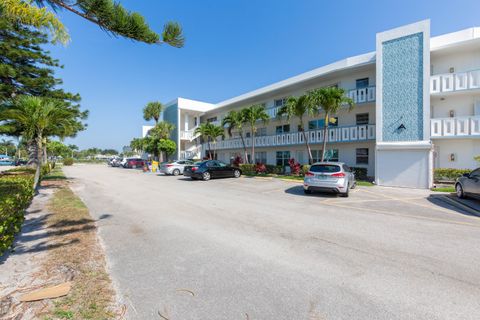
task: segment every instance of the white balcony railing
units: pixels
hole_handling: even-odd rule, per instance
[[[375,139],[375,125],[365,125],[338,127],[330,127],[328,130],[328,134],[327,141],[332,143],[335,142],[344,142],[365,141]],[[280,146],[304,144],[304,138],[302,132],[294,132],[275,135],[255,137],[255,147],[265,147]],[[221,140],[216,142],[216,150],[227,149],[231,149],[244,148],[240,138],[236,138],[234,139]],[[324,133],[323,129],[307,131],[306,133],[308,141],[313,144],[323,142]],[[252,147],[252,138],[244,138],[246,147]],[[208,149],[208,145],[204,145],[204,149]]]
[[[194,132],[196,130],[194,129],[186,131],[180,131],[180,139],[183,140],[187,140],[191,141],[199,136],[198,133],[196,136]]]
[[[438,93],[442,93],[467,90],[476,89],[480,89],[480,70],[473,70],[473,71],[435,75],[430,77],[430,92],[433,94]]]
[[[459,137],[480,136],[480,116],[471,116],[467,117],[438,118],[431,119],[431,138],[446,137],[444,138],[453,137]]]
[[[370,86],[364,88],[349,90],[347,96],[353,100],[356,104],[376,101],[376,97],[375,86]]]

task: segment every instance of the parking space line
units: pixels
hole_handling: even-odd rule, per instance
[[[456,221],[445,219],[433,218],[406,214],[396,213],[389,211],[375,209],[369,208],[365,208],[349,206],[330,202],[324,201],[320,203],[334,207],[338,207],[342,208],[353,209],[371,212],[374,212],[386,215],[394,216],[411,218],[436,222],[441,222],[451,224],[463,225],[478,228],[480,228],[480,224],[476,224],[472,223]]]

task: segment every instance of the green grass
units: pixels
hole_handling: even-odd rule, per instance
[[[365,181],[358,181],[356,182],[357,186],[365,186],[370,187],[376,185],[371,182]]]
[[[57,165],[51,172],[42,178],[42,180],[63,180],[67,179],[60,167]]]
[[[301,181],[305,180],[303,176],[285,176],[287,175],[283,176],[281,175],[276,177],[283,180]]]
[[[430,190],[437,192],[447,192],[451,193],[456,192],[455,188],[453,187],[441,187],[439,188],[433,188]]]

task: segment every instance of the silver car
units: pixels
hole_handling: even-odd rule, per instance
[[[349,190],[355,188],[356,184],[354,173],[350,167],[343,163],[339,162],[320,162],[312,165],[309,170],[305,175],[303,187],[305,194],[310,194],[314,191],[337,193],[344,197],[349,197]]]
[[[185,166],[190,166],[194,164],[194,162],[189,160],[173,160],[175,161],[165,162],[160,165],[160,172],[165,174],[168,175],[172,175],[177,176],[181,174],[183,174]]]
[[[470,197],[480,199],[480,167],[468,174],[465,174],[461,177],[457,179],[455,186],[457,197],[461,198]]]

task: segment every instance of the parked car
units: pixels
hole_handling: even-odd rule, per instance
[[[461,177],[457,179],[455,186],[456,192],[458,198],[463,198],[470,197],[480,199],[480,167],[469,173],[465,174]]]
[[[146,161],[140,158],[127,158],[123,165],[124,168],[131,168],[135,169],[136,168],[140,168],[144,166],[146,162]]]
[[[185,166],[184,176],[189,177],[195,180],[200,179],[206,181],[210,180],[212,178],[223,178],[230,177],[239,178],[242,173],[240,169],[226,164],[220,161],[214,160],[205,160],[207,161],[198,162],[191,166]]]
[[[354,173],[350,167],[343,163],[337,162],[321,162],[313,164],[305,175],[304,182],[304,186],[303,186],[305,194],[310,194],[315,191],[324,192],[330,192],[337,193],[344,197],[349,197],[349,190],[355,188],[356,184]]]
[[[165,174],[168,175],[172,175],[177,176],[184,173],[184,170],[185,166],[190,166],[194,165],[194,162],[189,160],[173,160],[175,161],[166,162],[162,163],[160,167],[160,172]]]

